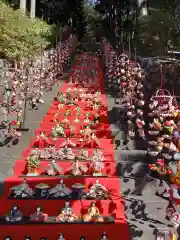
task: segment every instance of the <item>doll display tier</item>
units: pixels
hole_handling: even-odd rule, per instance
[[[107,200],[105,199],[113,200],[117,200],[121,199],[119,192],[120,187],[120,183],[118,179],[114,177],[108,178],[101,178],[103,177],[95,178],[90,177],[86,178],[76,177],[71,178],[63,176],[62,178],[56,177],[42,178],[44,177],[35,178],[27,177],[29,178],[10,177],[6,179],[3,183],[3,189],[2,194],[0,200],[14,199],[15,200],[19,199],[23,200],[34,199],[38,200],[38,199],[42,200],[53,199],[76,199]]]
[[[64,86],[63,85],[60,89],[60,91],[64,93],[68,90],[72,88],[72,89],[75,88],[78,90],[82,89],[88,92],[88,93],[92,93],[90,92],[93,91],[93,85],[91,88],[87,87],[84,88],[84,87],[79,86],[79,87],[75,85],[67,83],[65,83]],[[102,91],[101,86],[98,87],[96,83],[94,86],[95,88],[94,90],[98,91],[97,90],[101,92],[101,95],[100,96],[102,101],[105,106],[107,106],[107,101],[106,96]]]
[[[67,109],[73,116],[76,116],[77,112],[76,107],[80,108],[80,111],[79,111],[81,115],[84,114],[84,116],[87,112],[88,113],[92,116],[96,114],[97,114],[97,110],[94,110],[93,107],[89,107],[85,105],[87,104],[82,104],[78,102],[78,104],[74,106],[63,105],[62,103],[62,105],[58,103],[56,105],[54,104],[48,109],[47,114],[48,115],[58,114],[58,112],[61,114],[65,113]],[[107,111],[106,107],[102,106],[104,107],[99,107],[98,111],[99,115],[106,114],[108,113],[104,111]]]
[[[116,166],[114,162],[103,162],[104,167],[101,173],[94,173],[92,163],[91,161],[85,161],[80,163],[81,164],[87,168],[87,171],[81,175],[77,175],[80,177],[88,177],[92,176],[97,177],[112,177],[117,176],[116,170]],[[57,174],[55,175],[60,177],[64,175],[67,176],[73,176],[71,177],[77,176],[72,174],[72,162],[64,161],[59,162],[59,160],[56,164],[60,170],[60,174]],[[27,161],[21,160],[16,160],[15,164],[14,165],[14,174],[17,176],[25,176],[27,173]],[[28,176],[35,177],[44,176],[48,177],[47,173],[46,175],[46,170],[47,170],[52,161],[41,161],[38,169],[36,174],[28,175],[27,178]]]
[[[108,122],[107,124],[103,123],[99,123],[93,124],[87,123],[83,124],[77,123],[72,123],[72,125],[70,124],[69,123],[65,123],[61,125],[66,129],[68,128],[68,130],[71,126],[73,126],[75,132],[79,132],[81,128],[84,128],[88,126],[90,127],[90,129],[97,132],[102,130],[103,131],[111,131],[110,129],[110,125]],[[53,122],[46,122],[42,121],[39,125],[39,129],[47,129],[45,130],[49,131],[59,123]]]
[[[42,138],[41,138],[37,140],[35,136],[34,138],[31,139],[30,147],[33,148],[41,148],[54,145],[54,146],[58,148],[66,146],[74,148],[81,148],[79,149],[86,148],[104,148],[111,149],[112,153],[113,152],[113,148],[112,139],[98,139],[93,140],[89,143],[83,140],[85,139],[81,138],[70,138],[69,141],[70,139],[69,143],[66,144],[66,139],[60,138],[52,139],[54,138],[49,138],[46,140],[45,140]]]
[[[57,136],[57,138],[65,138],[65,137],[70,135],[71,136],[74,138],[82,138],[86,131],[86,128],[81,126],[82,125],[75,125],[77,126],[71,125],[71,126],[69,125],[70,128],[63,128],[65,135],[63,136]],[[90,132],[95,134],[97,138],[113,139],[112,134],[110,130],[102,129],[103,130],[95,129],[91,129]],[[52,137],[53,134],[52,133],[53,127],[56,127],[56,124],[55,124],[52,126],[50,126],[46,123],[45,122],[43,127],[38,129],[35,131],[35,135],[40,135],[41,132],[44,132],[45,135],[49,137]],[[48,127],[47,128],[44,126],[48,125]],[[89,131],[88,129],[87,131]],[[83,132],[84,130],[84,134]],[[74,127],[71,127],[72,126]]]
[[[92,156],[94,152],[98,151],[98,150],[103,154],[104,162],[114,162],[114,154],[111,150],[113,149],[100,149],[102,148],[95,149],[85,148],[81,149],[77,148],[71,148],[73,154],[75,154],[77,156],[78,153],[83,150],[87,151],[88,155],[88,157],[91,157]],[[28,148],[26,149],[25,149],[22,155],[22,160],[26,160],[28,156],[29,155],[33,152],[31,151],[36,151],[36,149]],[[48,149],[42,148],[37,148],[38,152],[41,152],[46,150]],[[56,147],[52,147],[56,150],[54,151],[59,151],[64,149],[62,148]],[[47,160],[49,159],[45,159],[43,160]],[[67,158],[66,160],[68,160]]]
[[[68,85],[64,84],[66,85],[60,89],[60,92],[65,93],[71,89],[71,91],[75,90],[79,90],[80,93],[81,89],[86,93],[89,94],[91,94],[90,97],[90,99],[91,97],[93,101],[94,100],[93,93],[92,95],[91,93],[91,89],[78,87],[74,86],[70,86],[67,84]],[[100,89],[99,91],[101,94],[100,93],[99,98],[101,102],[103,107],[107,108],[107,102],[106,95],[101,93]],[[83,110],[86,105],[86,100],[85,102],[82,98],[82,100],[78,100],[77,103],[77,104],[80,108],[81,106]],[[55,100],[53,101],[51,106],[52,106],[56,107],[57,103],[57,101]]]
[[[43,122],[56,122],[64,124],[69,124],[69,125],[73,123],[74,124],[88,125],[92,124],[95,118],[95,116],[91,115],[87,117],[86,118],[86,113],[80,116],[76,116],[74,113],[72,116],[65,116],[64,113],[60,112],[62,113],[59,115],[53,116],[52,114],[50,115],[45,115],[43,119]],[[98,122],[104,124],[110,123],[109,122],[109,120],[107,116],[102,116],[98,117]],[[77,123],[76,119],[80,120]]]
[[[67,200],[52,200],[54,201],[48,200],[45,201],[41,200],[18,200],[20,199],[13,200],[9,199],[4,207],[0,209],[0,224],[7,224],[5,217],[9,215],[14,205],[17,205],[19,210],[21,213],[22,217],[25,217],[23,222],[23,220],[18,222],[21,224],[27,223],[29,224],[35,222],[47,224],[47,222],[40,218],[38,221],[27,219],[34,213],[35,213],[38,206],[41,208],[41,212],[46,213],[50,219],[47,221],[55,224],[59,224],[64,223],[63,220],[59,221],[54,220],[57,216],[61,214],[61,212],[65,207],[65,203],[67,203]],[[100,222],[102,223],[117,223],[120,221],[125,220],[124,211],[124,202],[117,200],[95,200],[94,202],[96,207],[99,211],[99,215],[108,220]],[[83,223],[83,216],[88,213],[88,209],[90,209],[92,205],[92,200],[69,200],[70,207],[72,211],[77,217],[74,221],[71,221],[71,223]],[[89,220],[89,223],[93,223],[94,221]],[[67,220],[66,223],[70,223]]]
[[[30,148],[24,151],[22,158],[22,160],[27,161],[28,158],[34,154],[34,152],[37,152],[38,156],[38,159],[41,161],[48,161],[53,160],[62,162],[63,161],[73,162],[77,160],[80,162],[91,162],[95,157],[95,152],[97,152],[97,150],[91,149],[80,149],[80,150],[76,148],[76,149],[67,148],[68,152],[66,156],[66,153],[64,151],[67,149],[63,148],[55,148],[51,149],[51,146],[50,148],[44,149],[34,149],[36,150]],[[103,153],[102,151],[102,155],[98,158],[103,162],[108,162],[106,163],[113,162],[114,164],[114,157],[112,153]]]
[[[0,239],[4,239],[6,235],[7,236],[11,236],[12,239],[24,240],[24,236],[30,236],[32,240],[39,240],[42,236],[47,238],[47,240],[58,240],[60,233],[64,233],[63,234],[66,240],[79,240],[83,235],[88,239],[98,240],[101,239],[102,233],[105,231],[107,234],[109,240],[115,240],[119,239],[118,233],[121,233],[121,238],[126,240],[130,240],[128,226],[127,222],[125,220],[121,220],[119,223],[111,224],[45,224],[36,224],[30,225],[32,224],[26,225],[28,224],[20,225],[0,225]]]

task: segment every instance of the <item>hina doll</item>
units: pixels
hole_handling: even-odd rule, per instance
[[[97,208],[95,202],[92,202],[90,207],[88,209],[87,215],[86,213],[83,217],[83,221],[86,222],[104,222],[104,220],[100,213],[99,209]]]
[[[80,237],[80,240],[86,240],[86,238],[87,237],[84,236]]]
[[[21,211],[20,211],[18,206],[16,205],[15,204],[12,208],[12,209],[9,214],[9,215],[6,216],[5,219],[7,222],[11,222],[12,223],[16,222],[20,222],[23,218]]]
[[[104,199],[107,199],[108,195],[108,190],[103,185],[99,183],[98,179],[97,178],[95,184],[93,184],[90,188],[87,193],[87,197],[90,198],[95,199],[101,197]]]
[[[3,239],[6,240],[11,240],[13,239],[9,236],[7,236]]]
[[[84,137],[84,140],[89,138],[90,135],[91,137],[92,131],[89,126],[86,126],[86,128],[82,130],[80,130],[80,134]]]
[[[63,169],[57,164],[55,160],[52,160],[50,164],[48,164],[48,166],[46,170],[44,171],[49,175],[47,176],[52,176],[61,175],[59,174],[63,173]]]
[[[36,212],[30,215],[30,221],[41,222],[46,222],[48,218],[48,214],[45,214],[42,210],[41,206],[38,205],[36,209]]]
[[[17,197],[24,198],[29,198],[33,197],[34,193],[33,189],[29,187],[28,183],[27,185],[27,180],[25,179],[24,178],[23,183],[20,184],[20,185],[12,187],[9,190],[11,196],[11,192],[12,193],[14,198],[19,198]]]
[[[106,232],[103,232],[102,237],[101,235],[101,240],[108,240],[108,237]]]
[[[58,93],[57,95],[57,99],[59,103],[64,104],[65,102],[65,98],[63,94],[64,93]]]
[[[175,228],[176,229],[178,229],[180,225],[180,213],[178,208],[177,211],[175,211],[172,215],[170,219],[171,222]]]
[[[65,202],[65,206],[61,211],[61,212],[55,219],[56,222],[74,222],[78,221],[78,216],[75,215],[71,207],[70,206],[70,202]]]
[[[102,158],[103,156],[103,152],[98,148],[96,148],[93,152],[93,156],[98,156],[96,157]]]
[[[29,236],[27,236],[23,239],[26,240],[31,240],[31,237]]]
[[[62,147],[76,147],[76,144],[71,141],[70,138],[68,138],[59,146]]]
[[[72,190],[67,187],[66,186],[63,179],[61,179],[59,184],[57,184],[53,189],[52,187],[49,191],[49,195],[55,198],[64,197],[62,198],[67,197],[67,198],[71,195],[72,191]]]
[[[93,132],[90,137],[86,140],[85,145],[91,148],[95,148],[99,147],[100,144],[95,134]]]
[[[92,165],[93,175],[94,176],[102,176],[103,171],[104,167],[104,165],[102,161],[101,161],[96,157],[95,156],[92,160],[91,167]]]
[[[88,150],[81,149],[77,154],[76,157],[78,160],[89,160]]]
[[[56,159],[57,158],[57,154],[55,146],[50,146],[46,148],[40,150],[40,159]]]
[[[75,155],[70,147],[65,146],[65,147],[60,149],[58,152],[59,159],[61,159],[74,160],[75,159]]]
[[[43,148],[47,147],[51,145],[53,145],[51,140],[46,137],[44,133],[45,132],[40,132],[40,135],[36,137],[36,141],[34,142],[33,147],[39,148]]]
[[[73,161],[72,168],[72,174],[75,176],[81,175],[79,176],[86,174],[88,171],[88,167],[86,165],[79,163],[78,159],[77,161],[76,159],[74,163]]]
[[[57,113],[55,114],[54,115],[51,120],[52,123],[58,123],[59,121],[59,114]]]
[[[63,126],[59,124],[57,124],[55,128],[52,128],[52,137],[66,137],[66,136]]]
[[[93,153],[91,160],[93,161],[98,159],[98,161],[105,161],[104,155],[103,155],[102,151],[99,151],[101,150],[97,148]]]
[[[169,168],[171,169],[172,173],[171,177],[170,177],[173,184],[175,184],[179,186],[180,184],[180,160],[178,157],[176,161],[175,158],[173,162],[172,160],[169,164]]]
[[[63,232],[62,234],[61,232],[57,240],[65,240]]]

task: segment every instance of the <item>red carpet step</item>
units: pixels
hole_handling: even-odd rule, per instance
[[[10,235],[12,240],[23,240],[26,236],[30,236],[32,240],[40,240],[43,236],[48,240],[58,240],[62,232],[65,240],[79,240],[83,236],[88,240],[101,240],[103,233],[107,235],[107,240],[116,240],[118,239],[129,240],[128,224],[124,212],[124,203],[120,193],[120,182],[117,176],[114,158],[113,139],[110,128],[107,112],[107,102],[102,80],[102,70],[98,58],[93,57],[86,55],[79,55],[69,77],[64,85],[60,90],[60,94],[55,97],[46,115],[43,119],[31,140],[30,146],[26,148],[22,154],[22,158],[15,161],[14,168],[14,176],[5,179],[3,193],[0,200],[0,240]],[[32,152],[38,152],[39,156],[39,166],[33,174],[29,175],[29,171],[27,167],[29,157]],[[47,170],[52,164],[52,156],[58,156],[56,162],[56,176],[47,176]],[[104,167],[102,171],[97,172],[94,157],[97,152],[102,154],[100,157]],[[11,212],[14,205],[18,206],[20,213],[18,222],[7,222],[7,220],[12,220],[15,212],[17,215],[17,210]],[[64,133],[61,132],[61,137],[54,136],[53,129],[58,127],[58,122],[63,128]],[[80,175],[72,171],[73,164],[78,164],[80,171],[84,173]],[[93,194],[93,188],[96,184],[101,191],[97,194],[95,200]],[[77,97],[72,100],[70,91],[77,91]],[[65,216],[73,222],[62,222]],[[63,104],[63,100],[64,94],[69,105]],[[69,154],[62,152],[70,148],[71,152]],[[98,99],[101,99],[102,106],[98,107]],[[91,99],[97,103],[92,106]],[[76,108],[71,101],[76,101]],[[92,136],[91,140],[85,136]],[[93,83],[98,79],[98,84]],[[86,89],[85,95],[82,89]],[[67,209],[69,209],[69,215],[67,215]],[[35,212],[39,209],[40,213]],[[47,147],[49,151],[47,156]],[[62,215],[66,211],[66,215]],[[90,131],[89,135],[86,132]]]

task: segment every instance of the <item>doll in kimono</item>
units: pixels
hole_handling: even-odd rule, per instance
[[[34,147],[43,148],[47,147],[51,145],[53,145],[52,141],[46,137],[47,136],[43,133],[45,132],[40,132],[40,135],[36,137],[36,139],[33,145]]]
[[[30,215],[30,221],[40,222],[44,222],[47,221],[48,217],[48,214],[45,214],[42,210],[41,206],[39,204],[36,209],[36,212]]]
[[[97,208],[95,202],[91,202],[93,203],[91,205],[88,209],[87,215],[86,213],[83,217],[84,222],[104,222],[104,220],[100,213],[99,209]]]
[[[65,240],[63,232],[62,234],[61,232],[57,240]]]
[[[20,211],[18,206],[16,205],[15,204],[12,208],[12,209],[9,214],[5,217],[6,222],[15,223],[15,222],[19,222],[21,221],[23,217],[21,211]]]
[[[63,179],[61,179],[59,184],[58,184],[54,187],[49,190],[49,195],[55,198],[62,198],[67,197],[67,198],[71,195],[72,191],[72,190],[68,188],[65,184]]]
[[[16,186],[12,187],[9,189],[10,195],[13,194],[13,197],[16,198],[31,198],[34,194],[34,192],[32,188],[31,189],[27,183],[27,180],[25,179],[22,181],[24,182]]]
[[[65,202],[65,206],[61,211],[61,212],[55,219],[56,222],[76,222],[78,220],[78,216],[75,215],[70,205],[70,202],[66,201],[68,202]]]

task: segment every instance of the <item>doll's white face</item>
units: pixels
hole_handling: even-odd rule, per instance
[[[37,210],[37,212],[40,212],[41,210],[42,209],[38,207]]]
[[[17,206],[14,206],[13,209],[14,210],[16,211],[18,209]]]

